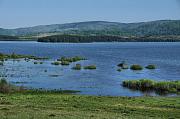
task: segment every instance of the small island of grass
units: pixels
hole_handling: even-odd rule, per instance
[[[49,58],[44,57],[38,57],[30,55],[23,55],[14,53],[10,54],[6,54],[0,53],[0,60],[3,61],[7,60],[8,59],[23,59],[27,60],[31,59],[36,60],[45,60]]]
[[[87,66],[84,66],[84,69],[95,70],[97,68],[96,65],[91,65]]]
[[[180,81],[157,81],[146,79],[141,79],[139,80],[127,80],[123,81],[122,86],[125,87],[136,90],[145,91],[154,91],[158,93],[180,93]]]
[[[143,67],[140,65],[136,64],[134,65],[133,65],[129,68],[132,70],[143,70]]]
[[[61,65],[70,65],[70,62],[68,61],[61,61]]]
[[[83,60],[87,60],[85,58],[78,56],[74,56],[76,57],[62,57],[58,59],[56,60],[58,61],[53,62],[52,65],[61,65],[59,64],[64,65],[69,65],[74,62],[77,62]]]
[[[50,63],[53,65],[60,65],[61,63],[57,61]]]
[[[61,61],[72,62],[77,62],[83,60],[87,60],[85,58],[78,56],[74,56],[76,57],[62,57],[59,59],[57,60],[59,61],[63,62]]]
[[[116,66],[120,67],[122,69],[128,69],[129,68],[128,64],[124,61]]]
[[[81,70],[82,66],[81,68],[81,64],[75,64],[77,65],[72,68],[74,70]]]
[[[144,68],[149,69],[156,69],[156,66],[152,64],[149,65]]]

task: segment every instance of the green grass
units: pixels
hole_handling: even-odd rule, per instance
[[[6,91],[6,86],[8,86],[8,92],[0,92],[0,119],[59,119],[83,119],[87,118],[92,119],[118,119],[116,118],[131,119],[173,119],[180,118],[180,97],[119,97],[97,96],[88,96],[78,95],[72,94],[80,91],[66,90],[43,90],[38,89],[26,90],[19,91],[18,87],[9,84],[5,79],[0,79],[0,91]],[[3,88],[5,85],[5,90]]]
[[[127,80],[123,81],[122,85],[125,87],[132,89],[143,91],[155,91],[155,92],[160,94],[163,93],[161,94],[172,93],[179,93],[180,91],[180,81],[157,81],[146,79],[142,79],[138,80]]]
[[[123,119],[176,119],[180,118],[180,97],[170,97],[172,98],[164,97],[110,97],[88,96],[75,95],[69,94],[47,93],[37,93],[31,94],[33,93],[27,94],[29,93],[23,94],[18,93],[16,94],[7,95],[3,94],[0,94],[0,115],[1,119],[86,119],[84,118],[91,119],[118,119],[116,118]]]

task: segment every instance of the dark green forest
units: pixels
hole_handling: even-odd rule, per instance
[[[180,42],[180,39],[179,38],[175,38],[168,36],[170,37],[152,37],[148,36],[144,37],[129,37],[115,36],[101,35],[91,36],[83,35],[85,36],[79,35],[69,35],[65,34],[63,35],[58,35],[43,37],[38,39],[38,42],[59,42],[76,43],[83,43],[100,42],[164,42],[162,41],[167,42]]]

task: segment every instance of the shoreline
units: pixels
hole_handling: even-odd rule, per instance
[[[0,40],[0,42],[34,42],[39,43],[43,43],[47,44],[45,43],[58,44],[86,44],[101,43],[180,43],[180,39],[179,41],[159,41],[161,42],[157,41],[127,41],[115,42],[117,41],[109,42],[39,42],[36,40],[32,40],[34,39],[30,40]]]

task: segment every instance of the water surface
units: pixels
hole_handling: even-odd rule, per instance
[[[80,90],[81,94],[96,95],[126,96],[140,96],[145,94],[137,91],[131,91],[128,89],[124,88],[120,85],[123,80],[132,79],[136,79],[147,78],[157,80],[180,80],[180,43],[163,43],[165,42],[157,43],[102,43],[83,43],[79,44],[73,43],[48,43],[26,42],[20,42],[0,42],[0,52],[5,53],[12,53],[14,52],[18,54],[33,55],[43,57],[49,57],[52,59],[45,62],[41,65],[34,65],[33,61],[28,62],[22,61],[7,61],[3,67],[0,67],[0,72],[2,76],[7,76],[6,78],[13,83],[14,82],[23,82],[18,84],[19,85],[35,88],[57,89]],[[55,66],[51,65],[51,62],[62,56],[72,57],[75,56],[82,56],[88,59],[87,61],[83,61],[77,62],[84,66],[92,64],[97,65],[97,70],[85,70],[77,71],[70,69],[77,63],[73,63],[69,66]],[[116,65],[122,61],[127,61],[129,65],[134,64],[139,64],[143,66],[150,64],[157,64],[157,70],[149,70],[145,69],[142,71],[137,71],[125,70],[121,72],[115,71],[119,68]]]

